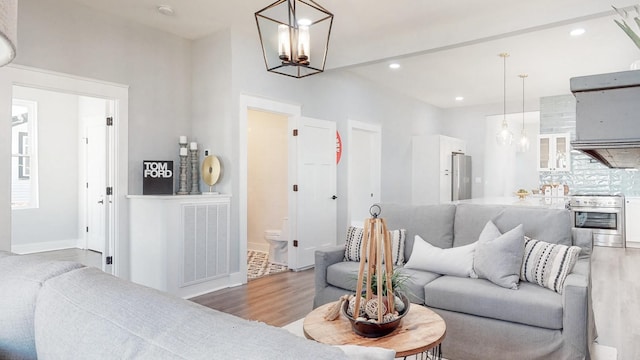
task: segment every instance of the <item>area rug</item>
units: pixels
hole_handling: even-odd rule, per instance
[[[617,360],[617,349],[615,348],[593,343],[591,347],[591,360]],[[304,337],[303,327],[303,323],[304,319],[300,319],[282,327],[287,330],[293,334],[299,336]],[[421,359],[420,357],[415,355],[400,359],[415,360]],[[443,360],[447,360],[444,357]]]
[[[248,266],[248,280],[253,280],[263,276],[283,272],[288,270],[287,266],[271,263],[269,262],[268,257],[268,253],[259,251],[249,250],[247,258]]]

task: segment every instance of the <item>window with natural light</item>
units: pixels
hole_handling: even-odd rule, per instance
[[[25,209],[38,207],[37,166],[37,103],[32,101],[13,99],[11,124],[12,126],[12,170],[11,201],[12,209]]]

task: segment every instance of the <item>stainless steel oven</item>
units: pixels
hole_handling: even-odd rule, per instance
[[[593,244],[597,246],[625,247],[624,198],[622,195],[573,195],[570,199],[569,204],[573,221],[573,226],[577,228],[587,228],[593,230]]]

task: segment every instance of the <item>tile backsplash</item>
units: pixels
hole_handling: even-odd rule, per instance
[[[640,171],[619,169],[611,169],[577,150],[571,150],[571,172],[540,172],[540,184],[559,183],[568,185],[571,193],[621,193],[627,196],[640,196]],[[575,140],[576,108],[576,101],[574,95],[563,95],[540,98],[540,134],[571,133],[571,139]]]

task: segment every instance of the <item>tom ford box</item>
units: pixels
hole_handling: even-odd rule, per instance
[[[172,195],[174,191],[173,172],[173,161],[143,160],[143,195]]]

